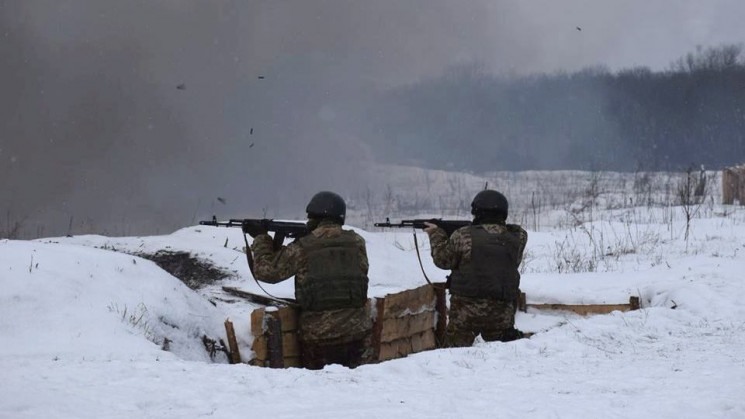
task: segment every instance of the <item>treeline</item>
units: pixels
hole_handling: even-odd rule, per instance
[[[513,77],[492,76],[475,65],[452,69],[441,77],[397,88],[377,98],[368,113],[365,137],[380,161],[388,163],[413,163],[429,167],[482,171],[535,169],[673,170],[703,164],[709,169],[742,162],[745,158],[745,63],[742,46],[727,45],[695,51],[674,62],[667,71],[654,72],[647,68],[636,68],[615,72],[600,68],[591,68],[579,72]]]

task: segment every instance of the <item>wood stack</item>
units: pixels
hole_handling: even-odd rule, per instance
[[[387,295],[383,298],[371,299],[367,304],[375,304],[375,313],[372,344],[376,360],[386,360],[404,357],[409,354],[436,348],[444,335],[447,320],[445,287],[426,285],[415,289]],[[254,310],[251,314],[251,330],[254,337],[252,348],[254,355],[251,361],[251,365],[276,368],[301,367],[298,333],[298,310],[291,307],[268,307]]]
[[[298,326],[298,311],[291,307],[269,307],[254,310],[251,314],[251,328],[254,339],[252,347],[254,358],[250,361],[253,365],[277,368],[300,367],[300,347],[297,334]]]
[[[418,288],[393,294],[389,294],[376,300],[376,318],[374,323],[373,342],[376,358],[380,361],[404,357],[409,354],[436,348],[443,332],[446,320],[446,312],[437,310],[445,306],[444,295],[444,287],[441,292],[432,285],[426,285]]]
[[[723,171],[722,182],[723,204],[731,205],[738,201],[740,205],[745,205],[745,165],[735,166],[736,167],[725,168]]]

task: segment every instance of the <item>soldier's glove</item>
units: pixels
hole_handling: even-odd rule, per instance
[[[263,234],[267,234],[267,230],[261,220],[247,220],[242,223],[242,230],[245,234],[249,234],[253,238]]]

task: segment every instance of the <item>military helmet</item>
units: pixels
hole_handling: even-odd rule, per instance
[[[508,214],[508,202],[505,196],[499,192],[492,190],[483,190],[476,195],[473,200],[471,205],[472,209],[472,214],[476,214],[478,212],[491,212],[501,214],[506,218]]]
[[[331,217],[340,219],[343,223],[346,213],[346,205],[342,197],[335,193],[328,191],[322,191],[313,196],[306,208],[306,212],[310,218],[322,218]]]

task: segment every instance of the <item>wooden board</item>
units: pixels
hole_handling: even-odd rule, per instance
[[[233,287],[223,286],[222,290],[232,295],[246,299],[257,304],[272,306],[284,306],[295,303],[295,300],[291,298],[278,299],[273,297],[260,295]]]
[[[234,329],[233,323],[227,318],[224,323],[226,331],[227,337],[228,342],[230,350],[230,364],[236,364],[241,363],[241,358],[235,334]]]
[[[411,353],[411,338],[405,338],[390,342],[380,344],[380,349],[378,359],[381,361],[404,357],[410,353]]]
[[[251,331],[253,336],[259,336],[265,334],[265,322],[264,324],[265,308],[262,308],[251,311]]]
[[[287,368],[295,367],[296,368],[300,368],[301,366],[301,360],[299,356],[297,357],[285,357],[284,360],[284,367]]]
[[[412,353],[422,352],[420,351],[435,349],[437,345],[436,346],[435,332],[432,330],[428,330],[420,334],[411,337],[411,341]]]
[[[260,361],[264,361],[268,359],[268,342],[266,336],[261,335],[259,336],[254,336],[254,340],[252,346],[252,350],[255,355],[255,359]]]
[[[571,311],[584,316],[592,314],[608,314],[614,311],[627,311],[631,310],[631,304],[615,304],[609,305],[603,304],[581,305],[559,304],[527,304],[527,308],[530,308],[542,310],[556,310]]]
[[[281,330],[284,332],[293,331],[298,329],[298,310],[292,307],[281,307],[278,311],[281,324]]]
[[[300,357],[300,347],[298,337],[295,331],[289,332],[283,332],[282,337],[282,343],[283,355],[285,358],[290,357]]]
[[[405,316],[400,318],[388,318],[383,320],[380,338],[380,342],[388,342],[407,337],[429,330],[434,331],[436,317],[437,313],[433,311],[429,311],[418,314]]]
[[[385,300],[385,304],[383,312],[383,318],[387,318],[398,317],[407,312],[413,313],[417,313],[421,311],[423,307],[427,307],[434,308],[436,301],[436,296],[433,286],[428,284],[417,288],[393,294],[386,295]]]

